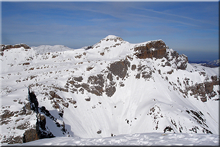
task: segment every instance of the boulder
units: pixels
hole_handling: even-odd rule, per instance
[[[36,129],[32,128],[27,130],[26,130],[24,134],[23,135],[23,143],[30,142],[31,141],[38,140],[39,139],[38,135],[38,131]]]

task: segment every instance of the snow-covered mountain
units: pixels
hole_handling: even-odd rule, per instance
[[[195,63],[200,64],[207,67],[219,67],[220,65],[220,61],[218,58],[217,60],[209,61],[210,60],[205,61],[191,62],[189,60],[189,63]]]
[[[219,59],[217,60],[209,61],[206,63],[202,64],[203,66],[212,67],[219,67],[220,65],[220,61],[219,63],[220,60]]]
[[[128,42],[119,37],[113,35],[109,35],[92,46],[74,50],[61,45],[53,46],[49,46],[29,47],[25,45],[10,46],[2,45],[0,60],[1,64],[1,126],[0,124],[1,131],[0,138],[2,144],[6,143],[21,143],[36,140],[41,138],[58,137],[67,137],[76,136],[82,138],[88,138],[111,137],[123,134],[148,133],[152,132],[159,133],[165,133],[169,132],[178,133],[193,133],[218,134],[219,130],[219,104],[219,68],[202,67],[198,64],[189,64],[186,55],[179,55],[175,50],[169,49],[162,40],[157,40],[134,44]],[[30,91],[35,93],[38,103],[38,112],[31,108],[32,102],[30,102],[28,95],[28,86]]]

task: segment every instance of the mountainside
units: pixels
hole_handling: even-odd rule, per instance
[[[121,38],[113,35],[109,35],[96,44],[92,46],[74,50],[63,46],[49,46],[29,47],[22,45],[8,47],[7,45],[2,45],[0,60],[1,64],[1,126],[1,143],[18,143],[27,142],[43,138],[48,138],[58,136],[77,136],[83,138],[92,138],[116,136],[122,134],[129,134],[154,132],[195,133],[218,134],[219,130],[218,126],[219,124],[218,114],[219,110],[219,77],[218,68],[203,67],[207,70],[203,70],[188,63],[187,55],[179,55],[175,50],[169,49],[162,40],[157,40],[134,44],[125,41]],[[38,105],[31,101],[28,92],[28,87],[37,97]]]

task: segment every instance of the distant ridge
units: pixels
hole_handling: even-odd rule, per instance
[[[218,58],[217,60],[209,61],[211,60],[199,61],[189,61],[189,63],[193,63],[200,64],[207,67],[219,67],[220,66],[219,61],[220,61]]]

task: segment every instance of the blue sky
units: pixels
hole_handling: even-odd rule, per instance
[[[182,54],[186,54],[191,61],[208,60],[215,60],[219,58],[219,13],[219,2],[59,2],[53,1],[55,2],[1,2],[2,16],[2,44],[12,44],[25,43],[30,46],[49,45],[64,45],[76,49],[81,47],[95,44],[108,35],[115,35],[131,43],[139,43],[151,40],[161,39],[171,48]]]

